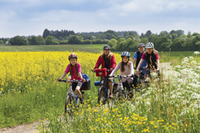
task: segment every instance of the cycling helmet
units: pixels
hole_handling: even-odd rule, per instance
[[[76,58],[77,60],[77,55],[73,53],[70,55],[69,55],[68,59],[70,60],[72,58]]]
[[[142,43],[141,42],[138,46],[138,48],[140,47],[144,47],[146,46]]]
[[[103,50],[110,50],[112,48],[110,46],[106,45],[103,47]]]
[[[128,56],[126,57],[130,57],[131,56],[129,52],[125,51],[123,51],[121,55],[121,57]]]
[[[147,44],[146,42],[146,48],[154,48],[154,44],[152,42],[148,42]]]

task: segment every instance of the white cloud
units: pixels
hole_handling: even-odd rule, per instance
[[[11,37],[17,35],[36,35],[41,34],[46,27],[50,30],[59,30],[63,29],[74,30],[75,32],[94,31],[104,31],[110,29],[117,30],[115,31],[124,30],[134,30],[140,33],[149,30],[159,33],[161,31],[165,30],[169,31],[173,29],[182,29],[186,31],[199,32],[200,26],[199,27],[200,19],[199,10],[200,1],[194,0],[190,0],[189,2],[185,0],[180,1],[178,0],[151,0],[153,1],[145,0],[100,0],[96,1],[88,0],[59,0],[55,1],[51,0],[41,0],[43,1],[35,0],[0,0],[0,13],[1,18],[0,25],[0,37]],[[92,9],[89,10],[82,8],[82,4],[92,3],[90,8],[90,6],[86,7]],[[65,8],[60,9],[58,5],[65,7]],[[13,4],[6,4],[8,2]],[[1,4],[2,2],[5,4]],[[79,9],[81,6],[81,10]]]

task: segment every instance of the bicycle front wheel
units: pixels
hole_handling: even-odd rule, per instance
[[[98,91],[98,104],[105,104],[106,102],[106,95],[105,88],[104,87],[100,87]]]
[[[71,96],[67,95],[67,97],[65,103],[65,113],[67,113],[71,114],[72,110],[72,106],[73,100]]]

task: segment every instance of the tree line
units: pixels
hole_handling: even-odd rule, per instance
[[[137,47],[139,43],[143,43],[145,44],[150,41],[154,43],[156,49],[160,51],[192,51],[200,49],[200,35],[199,33],[195,33],[191,34],[189,31],[186,35],[183,30],[171,30],[170,32],[164,31],[162,31],[158,34],[152,33],[151,30],[146,31],[146,33],[142,33],[140,36],[136,31],[118,31],[108,30],[104,32],[86,32],[76,33],[73,31],[68,30],[54,31],[46,29],[45,29],[42,36],[30,36],[26,37],[22,36],[16,36],[12,38],[0,38],[0,44],[21,45],[46,45],[69,44],[107,44],[111,46],[112,50],[117,51],[128,50],[132,49],[133,50],[137,50]]]
[[[133,50],[137,50],[137,47],[139,43],[143,43],[145,44],[148,42],[153,42],[156,49],[160,51],[195,51],[200,49],[200,35],[199,33],[195,33],[191,34],[189,31],[186,36],[183,30],[173,30],[168,33],[167,31],[163,31],[158,34],[153,34],[149,29],[144,35],[142,32],[141,36],[137,36],[132,38],[130,37],[125,38],[121,37],[116,38],[118,39],[112,38],[114,39],[109,40],[108,45],[110,45],[112,49],[117,51],[128,50],[132,49]]]

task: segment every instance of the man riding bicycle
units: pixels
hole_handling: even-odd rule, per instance
[[[101,64],[102,68],[108,68],[106,69],[110,71],[108,73],[110,74],[115,67],[116,67],[116,63],[114,55],[112,54],[110,50],[111,50],[111,47],[107,45],[106,44],[103,48],[103,52],[99,57],[94,68],[94,72]],[[109,84],[110,91],[110,95],[111,99],[113,96],[113,81],[109,80],[109,81],[108,85]]]
[[[133,67],[135,64],[136,61],[136,69],[141,59],[142,55],[145,51],[145,45],[142,43],[141,42],[138,46],[138,51],[136,52],[135,53],[133,57]],[[147,65],[146,61],[144,60],[141,66],[142,67],[146,67]]]

